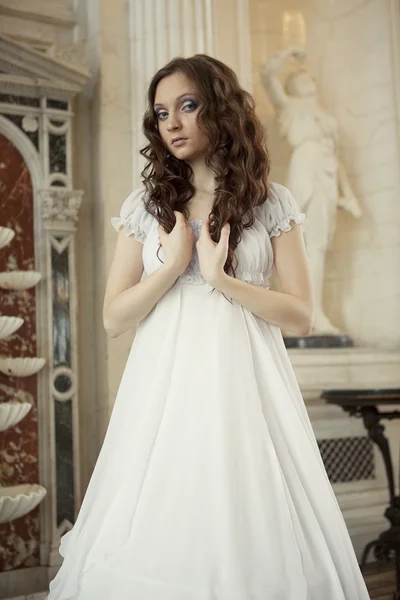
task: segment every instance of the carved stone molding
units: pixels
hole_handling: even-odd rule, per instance
[[[41,212],[47,229],[64,229],[71,230],[71,227],[75,229],[79,216],[79,211],[82,199],[83,192],[79,190],[72,190],[56,187],[40,190],[41,208]]]
[[[0,14],[30,21],[34,21],[53,25],[64,28],[71,28],[76,25],[76,19],[72,9],[60,0],[0,0]]]
[[[89,81],[91,76],[87,66],[88,62],[85,56],[85,50],[82,44],[64,49],[55,45],[53,52],[55,56],[50,56],[36,50],[5,35],[0,35],[0,89],[6,89],[17,94],[29,90],[31,96],[46,95],[50,97],[61,97],[69,100],[82,90]]]
[[[89,72],[89,60],[86,40],[80,40],[71,45],[66,47],[61,45],[60,43],[56,41],[52,48],[48,51],[48,55],[57,60],[67,65],[69,65],[73,68],[84,69]]]

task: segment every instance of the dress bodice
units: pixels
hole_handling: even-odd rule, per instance
[[[305,218],[289,190],[280,184],[270,183],[268,198],[265,203],[256,208],[255,221],[251,228],[243,230],[242,239],[235,251],[238,262],[236,273],[236,278],[249,283],[269,287],[269,280],[273,270],[274,259],[271,238],[275,236],[279,236],[281,232],[289,231],[291,227],[291,221],[302,224]],[[122,227],[127,235],[135,235],[136,239],[143,243],[143,262],[145,274],[149,275],[162,266],[164,259],[163,249],[159,247],[159,238],[157,229],[158,221],[146,211],[144,203],[145,188],[140,188],[131,193],[123,204],[121,209],[120,216],[112,219],[112,223],[117,231]],[[192,258],[186,270],[179,278],[182,284],[205,284],[204,278],[201,273],[195,244],[194,243]],[[189,223],[197,240],[201,234],[202,220],[190,220]]]

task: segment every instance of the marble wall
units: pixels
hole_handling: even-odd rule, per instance
[[[340,0],[327,8],[322,1],[314,2],[315,9],[309,17],[309,40],[310,52],[327,106],[338,119],[341,139],[340,149],[354,187],[362,202],[364,215],[360,222],[356,222],[345,214],[339,214],[338,232],[328,259],[328,276],[326,284],[326,304],[333,317],[350,328],[355,337],[371,345],[393,347],[400,346],[400,278],[398,267],[400,260],[400,215],[399,132],[396,125],[399,115],[395,93],[397,73],[391,40],[390,2],[379,0],[345,2]]]
[[[0,134],[0,224],[11,228],[17,233],[10,245],[0,250],[0,271],[26,270],[35,269],[33,209],[33,197],[32,184],[29,171],[21,155],[7,138]],[[35,483],[39,482],[38,437],[38,392],[36,375],[24,378],[14,378],[0,374],[0,401],[5,402],[16,399],[30,403],[32,407],[28,414],[18,425],[3,432],[0,436],[0,485],[6,486],[27,483]],[[0,572],[25,567],[32,567],[39,564],[40,525],[39,520],[39,506],[24,516],[11,522],[0,525]],[[25,321],[19,330],[10,338],[0,341],[0,355],[16,357],[37,357],[36,316],[36,295],[34,288],[21,292],[0,290],[0,315],[21,316]]]
[[[327,259],[325,302],[329,316],[344,330],[348,332],[362,345],[392,348],[400,347],[400,278],[397,267],[400,260],[400,212],[399,143],[397,91],[397,57],[392,30],[397,11],[390,0],[284,0],[250,0],[253,88],[259,112],[268,130],[273,165],[272,177],[284,184],[290,148],[279,137],[273,111],[260,82],[259,67],[274,53],[289,45],[307,45],[310,72],[316,77],[323,102],[339,122],[340,152],[352,184],[363,206],[364,214],[360,222],[339,211],[336,235]],[[282,77],[296,66],[293,61],[282,72]]]

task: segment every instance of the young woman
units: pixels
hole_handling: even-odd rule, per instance
[[[143,124],[148,143],[141,153],[148,159],[142,174],[144,185],[127,198],[113,224],[119,232],[104,301],[104,327],[112,337],[139,325],[120,386],[107,434],[74,529],[63,536],[60,551],[65,561],[50,587],[50,600],[367,600],[368,596],[342,515],[325,471],[307,413],[283,343],[280,327],[304,336],[313,328],[312,292],[301,226],[304,218],[287,188],[267,181],[269,165],[262,127],[256,116],[252,97],[240,88],[235,74],[224,64],[205,55],[174,59],[154,76],[148,91],[148,105]],[[280,292],[270,290],[268,282],[274,267],[280,280]]]

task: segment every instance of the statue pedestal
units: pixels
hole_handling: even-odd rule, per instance
[[[383,460],[378,450],[368,438],[361,420],[351,418],[337,406],[327,404],[320,396],[323,389],[376,388],[400,387],[400,352],[392,352],[363,348],[341,348],[317,350],[308,349],[289,349],[288,352],[300,386],[308,412],[328,474],[347,525],[359,561],[363,550],[368,542],[376,537],[388,525],[383,515],[388,502],[387,482]],[[397,448],[400,443],[400,432],[398,426],[393,421],[386,424],[386,434],[392,447]],[[395,473],[399,471],[398,452],[393,457]]]
[[[353,341],[347,334],[333,335],[314,335],[302,337],[288,336],[284,338],[285,346],[288,348],[297,348],[301,349],[306,348],[344,348],[353,347]]]

